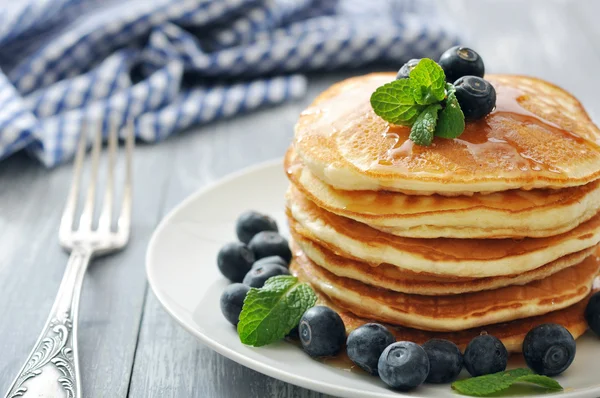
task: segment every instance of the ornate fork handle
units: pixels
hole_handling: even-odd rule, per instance
[[[81,398],[81,387],[78,363],[77,338],[77,320],[80,294],[84,275],[92,255],[92,247],[75,246],[72,251],[56,298],[47,321],[40,336],[27,360],[8,391],[6,398],[25,397],[29,396],[55,398],[61,397],[72,398]]]

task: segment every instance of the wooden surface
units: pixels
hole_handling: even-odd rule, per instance
[[[229,173],[261,161],[281,156],[292,137],[292,127],[300,110],[320,91],[333,82],[353,73],[347,72],[311,76],[309,93],[303,100],[198,128],[154,146],[139,146],[136,154],[135,175],[134,231],[131,243],[126,252],[94,262],[86,278],[82,300],[79,337],[83,375],[83,390],[86,397],[178,397],[248,397],[315,398],[324,396],[262,375],[239,365],[211,351],[182,329],[164,312],[148,287],[144,276],[144,252],[153,229],[166,212],[195,190]],[[24,156],[18,155],[0,164],[0,354],[0,394],[5,391],[38,335],[55,296],[67,258],[57,245],[57,228],[71,174],[70,165],[47,171]],[[466,44],[478,50],[483,57],[488,71],[535,75],[562,86],[579,98],[596,121],[600,121],[600,78],[600,27],[597,23],[600,1],[440,0],[444,17],[455,21],[467,34]]]

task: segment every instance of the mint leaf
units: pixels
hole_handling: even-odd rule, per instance
[[[440,112],[438,121],[435,132],[435,136],[450,139],[454,139],[461,135],[465,128],[465,119],[455,94],[455,89],[453,85],[449,84],[452,88],[447,88],[448,94],[446,101],[445,108]]]
[[[449,94],[454,94],[456,92],[456,88],[453,84],[449,83],[446,83],[446,95],[449,96],[451,95]]]
[[[480,376],[454,382],[452,388],[462,394],[473,396],[487,396],[506,389],[516,383],[523,383],[521,382],[531,383],[550,390],[563,390],[562,386],[555,380],[545,376],[535,374],[529,369],[520,368],[488,375]]]
[[[418,145],[427,146],[431,145],[436,127],[439,109],[441,109],[441,105],[437,104],[433,104],[424,109],[419,115],[412,126],[409,138]]]
[[[420,61],[410,73],[408,79],[411,87],[413,96],[416,103],[422,105],[428,105],[442,101],[446,97],[445,82],[445,74],[443,70],[437,63],[430,59],[425,58]]]
[[[282,339],[298,324],[301,317],[307,309],[313,307],[317,298],[310,286],[304,283],[299,283],[296,277],[283,275],[269,278],[261,289],[252,288],[245,298],[237,329],[241,342],[247,345],[258,347],[266,345]]]
[[[402,79],[393,81],[377,88],[370,98],[371,105],[377,115],[390,123],[409,126],[413,124],[417,117],[424,107],[416,104],[412,91],[411,85],[408,79]]]

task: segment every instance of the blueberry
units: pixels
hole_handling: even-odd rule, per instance
[[[248,246],[254,253],[257,260],[260,259],[271,256],[279,256],[289,263],[292,256],[288,241],[276,232],[270,231],[264,231],[255,235],[250,242]]]
[[[324,306],[316,306],[307,310],[300,319],[299,328],[300,341],[305,352],[314,357],[332,356],[337,354],[342,348],[346,339],[345,325],[340,317],[336,312],[329,308]]]
[[[278,227],[275,220],[268,216],[254,211],[246,211],[239,216],[236,223],[236,233],[239,240],[244,243],[248,244],[253,237],[258,233],[264,231],[278,231]]]
[[[220,250],[217,257],[217,265],[222,274],[232,282],[241,282],[251,268],[255,260],[255,256],[252,250],[250,250],[248,246],[240,242],[230,242],[223,246]]]
[[[243,283],[251,287],[257,288],[261,288],[270,277],[281,275],[289,275],[288,269],[284,267],[277,264],[267,264],[255,267],[252,267],[243,279]]]
[[[508,357],[508,353],[503,343],[497,338],[491,335],[482,335],[474,338],[468,345],[464,353],[464,365],[467,370],[473,377],[500,372],[506,369]]]
[[[576,345],[575,340],[569,331],[561,325],[555,324],[543,324],[534,328],[527,333],[522,346],[523,351],[523,355],[528,366],[535,372],[542,375],[551,376],[556,376],[563,372],[570,366],[574,359],[576,351]]]
[[[592,295],[586,307],[585,313],[585,317],[590,328],[596,335],[600,336],[600,291]]]
[[[220,303],[221,310],[224,316],[232,325],[237,326],[239,320],[239,316],[242,310],[244,300],[250,288],[249,286],[239,283],[235,283],[226,287],[221,296]]]
[[[380,378],[390,387],[403,391],[408,391],[422,384],[426,379],[428,375],[430,366],[429,360],[426,353],[422,347],[412,342],[398,342],[392,344],[385,349],[381,355],[378,362],[378,370]]]
[[[496,92],[493,86],[487,81],[479,77],[473,76],[465,76],[458,79],[454,84],[456,88],[456,96],[462,110],[466,119],[478,119],[488,114],[494,109],[496,102]]]
[[[299,327],[298,325],[292,329],[286,336],[286,339],[294,340],[298,340],[299,338]]]
[[[372,375],[378,375],[378,361],[384,349],[395,342],[395,337],[387,328],[382,325],[374,323],[369,323],[359,327],[350,333],[347,340],[347,353],[350,359],[361,368]]]
[[[268,256],[255,261],[252,267],[256,267],[261,266],[267,264],[275,264],[280,265],[287,268],[290,264],[280,256]]]
[[[463,356],[457,345],[450,341],[441,339],[431,339],[422,346],[428,356],[430,364],[430,370],[426,382],[431,383],[449,383],[455,380],[460,373],[463,367]]]
[[[449,49],[443,53],[438,63],[444,71],[448,82],[453,82],[464,76],[474,76],[483,77],[485,70],[483,60],[476,51],[466,47],[456,46]]]
[[[396,78],[397,80],[402,79],[409,78],[410,71],[414,69],[421,59],[411,59],[401,67],[397,74]]]

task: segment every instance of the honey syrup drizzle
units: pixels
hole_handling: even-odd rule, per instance
[[[527,94],[518,89],[509,86],[497,85],[497,105],[490,115],[480,120],[467,122],[464,133],[458,138],[453,140],[435,139],[431,147],[447,147],[451,145],[457,146],[455,151],[462,151],[474,161],[480,163],[499,158],[510,170],[516,168],[523,172],[534,171],[546,171],[554,173],[565,173],[568,169],[560,169],[551,164],[546,163],[529,152],[508,137],[500,137],[494,134],[494,130],[490,125],[490,120],[495,117],[506,117],[523,124],[534,125],[561,135],[580,143],[585,142],[585,140],[536,114],[523,107],[520,100],[524,99]],[[432,149],[418,146],[408,139],[410,128],[405,126],[390,125],[388,131],[383,134],[383,145],[389,148],[385,154],[379,158],[375,167],[387,166],[402,167],[402,159],[408,157],[419,157],[420,154]]]

